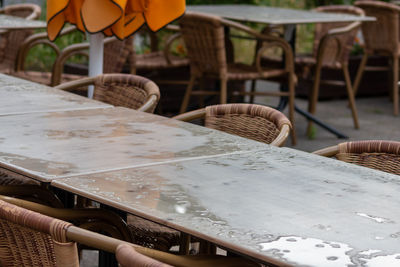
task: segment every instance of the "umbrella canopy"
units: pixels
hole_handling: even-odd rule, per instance
[[[47,30],[49,39],[53,41],[58,35],[66,22],[76,25],[79,30],[90,34],[89,75],[94,76],[101,74],[103,71],[103,34],[109,37],[113,35],[122,40],[131,35],[145,23],[147,24],[152,31],[156,31],[182,15],[185,10],[185,0],[47,0]],[[89,87],[88,96],[93,98],[93,87]]]
[[[78,29],[91,33],[97,33],[102,32],[107,36],[115,35],[118,39],[123,39],[134,33],[141,26],[146,23],[152,31],[156,31],[180,16],[185,12],[185,0],[47,0],[47,21],[48,25],[47,29],[50,40],[54,40],[66,22],[76,25]]]

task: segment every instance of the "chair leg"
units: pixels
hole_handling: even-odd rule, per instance
[[[296,145],[297,144],[297,140],[295,128],[295,120],[294,116],[295,112],[295,77],[293,73],[293,75],[289,74],[289,119],[291,122],[292,126],[291,133],[292,145]]]
[[[228,79],[225,78],[221,79],[220,84],[220,104],[226,104],[227,102],[227,80]]]
[[[399,87],[398,83],[399,79],[399,60],[397,56],[395,57],[393,57],[393,91],[393,113],[396,117],[398,115],[399,111]]]
[[[180,113],[182,114],[182,113],[186,112],[189,102],[192,92],[193,87],[196,80],[196,76],[192,75],[191,74],[190,80],[185,93],[180,109]]]
[[[316,69],[313,87],[312,90],[309,100],[308,112],[312,114],[315,114],[316,110],[316,105],[318,100],[319,90],[321,75],[321,67],[317,65]],[[312,131],[312,125],[313,125],[311,121],[309,121],[308,124],[307,131],[307,135],[310,136]]]
[[[359,129],[359,125],[357,112],[355,103],[354,92],[352,88],[351,81],[348,69],[348,65],[347,64],[343,64],[342,68],[345,80],[347,93],[352,114],[354,124],[354,128]]]
[[[357,72],[353,86],[353,90],[354,94],[352,95],[356,96],[358,91],[359,86],[362,78],[365,67],[367,62],[368,56],[369,55],[365,53],[363,56],[359,66]]]
[[[251,83],[251,91],[250,100],[249,102],[253,104],[254,102],[254,94],[256,86],[256,80],[252,80]]]

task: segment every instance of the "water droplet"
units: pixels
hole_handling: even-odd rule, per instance
[[[316,244],[315,247],[321,248],[326,247],[322,244]]]
[[[334,248],[340,248],[340,245],[338,244],[331,244],[331,247]]]
[[[326,260],[334,261],[338,259],[338,257],[334,256],[330,256],[326,258],[328,259]]]
[[[286,240],[286,241],[291,242],[296,242],[298,241],[294,238],[289,238],[287,239]]]
[[[291,250],[282,250],[282,252],[287,253],[291,252],[289,251]]]
[[[384,238],[385,237],[376,236],[375,239],[378,240],[383,240]]]

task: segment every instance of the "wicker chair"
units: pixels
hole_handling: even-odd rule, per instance
[[[313,152],[315,154],[328,157],[334,157],[339,160],[382,171],[398,175],[400,175],[400,142],[375,140],[371,140],[369,141],[358,141],[341,143],[335,146],[329,147]]]
[[[227,82],[233,80],[246,80],[267,79],[279,77],[284,77],[289,86],[288,92],[258,93],[264,95],[285,96],[289,98],[289,119],[294,125],[294,91],[295,79],[292,49],[286,41],[276,36],[261,34],[243,25],[214,16],[199,13],[187,12],[179,21],[183,38],[186,46],[191,68],[191,77],[181,106],[180,113],[184,113],[187,109],[191,95],[205,95],[220,94],[220,104],[227,104],[228,93]],[[248,34],[260,41],[264,42],[264,46],[258,50],[254,65],[249,65],[238,63],[228,63],[226,52],[224,28],[229,27]],[[271,47],[277,47],[283,50],[285,57],[285,67],[277,69],[270,69],[261,66],[260,61],[264,52]],[[215,78],[220,80],[220,92],[213,92],[204,90],[192,91],[196,80],[204,78]],[[294,129],[292,126],[292,142],[296,143]],[[240,92],[240,94],[245,94],[245,92]]]
[[[59,49],[55,44],[48,41],[46,33],[40,33],[29,38],[23,43],[19,52],[18,63],[15,70],[12,75],[25,79],[44,84],[54,86],[63,83],[83,78],[85,76],[74,74],[64,74],[63,71],[65,63],[71,56],[78,55],[88,56],[89,43],[82,43],[69,45],[61,51]],[[104,39],[104,73],[121,73],[126,62],[132,62],[133,49],[132,38],[125,39],[123,42],[114,37]],[[24,66],[24,62],[30,48],[39,44],[44,44],[52,47],[57,55],[56,61],[54,63],[52,72],[47,72],[25,71]],[[62,31],[60,35],[66,35],[76,30],[76,27],[70,27]]]
[[[2,196],[0,196],[0,266],[79,266],[77,247],[77,243],[93,248],[115,253],[122,266],[137,267],[156,266],[165,267],[170,266],[159,262],[162,261],[175,266],[191,266],[195,267],[216,266],[260,266],[253,262],[242,258],[217,256],[178,256],[146,248],[75,226],[68,222],[55,218],[61,215],[38,204]]]
[[[205,122],[206,127],[219,130],[276,146],[282,146],[287,139],[291,126],[291,124],[284,114],[272,108],[265,106],[253,104],[220,104],[189,112],[173,117],[173,118],[184,121],[191,121],[196,119],[203,118]]]
[[[393,114],[398,116],[399,110],[399,91],[398,87],[399,75],[399,60],[400,52],[399,33],[400,7],[394,4],[377,1],[358,1],[354,4],[358,7],[363,9],[367,16],[371,16],[376,18],[376,21],[363,23],[362,30],[365,44],[364,49],[364,54],[354,82],[354,94],[356,94],[364,71],[377,71],[386,70],[392,73],[392,82],[389,90],[393,98]],[[381,55],[388,56],[390,63],[388,67],[376,66],[367,66],[367,60],[370,55]]]
[[[56,86],[55,88],[68,91],[90,85],[94,85],[94,94],[93,98],[100,101],[116,106],[121,106],[146,112],[153,112],[157,104],[160,97],[158,86],[151,81],[143,77],[130,74],[105,74],[94,77],[84,78],[79,80],[73,81]]]
[[[344,84],[346,88],[355,128],[359,128],[358,118],[353,91],[348,68],[349,55],[356,35],[361,23],[359,22],[345,23],[322,23],[316,24],[312,56],[300,56],[296,58],[296,66],[299,66],[305,76],[310,73],[310,69],[314,69],[313,85],[309,100],[308,112],[315,115],[319,92],[319,88],[321,83],[336,85],[339,81],[322,80],[321,75],[324,69],[341,69],[344,76]],[[343,13],[360,16],[365,15],[361,8],[350,6],[323,6],[315,9],[316,11],[323,12]],[[311,134],[311,122],[309,122],[307,133]]]
[[[10,74],[8,73],[12,73],[16,65],[18,53],[19,49],[21,45],[27,37],[33,34],[33,30],[0,30],[0,72]],[[41,13],[41,9],[38,5],[32,4],[16,4],[14,5],[9,5],[1,9],[0,10],[0,14],[12,15],[15,16],[22,17],[29,20],[33,20],[38,19]]]

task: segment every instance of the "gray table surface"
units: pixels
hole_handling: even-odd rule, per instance
[[[350,266],[391,267],[400,266],[400,177],[291,149],[269,147],[262,151],[178,162],[53,180],[52,185],[114,207],[146,218],[213,242],[228,249],[264,262],[272,262],[282,266]]]
[[[29,20],[22,18],[19,17],[2,14],[0,14],[0,29],[12,30],[23,29],[31,29],[46,28],[47,25],[46,22],[37,20]]]
[[[96,109],[0,116],[0,166],[38,180],[46,182],[65,176],[100,172],[168,162],[187,160],[195,158],[204,158],[245,151],[254,151],[262,149],[268,145],[207,128],[155,115],[124,108],[108,108],[106,109]]]
[[[345,14],[324,13],[306,10],[298,10],[265,6],[243,5],[195,5],[191,6],[188,6],[187,10],[191,11],[207,13],[243,22],[252,22],[276,25],[295,24],[314,23],[337,22],[366,21],[372,21],[376,18],[364,16],[364,17]]]
[[[44,112],[68,110],[79,110],[99,108],[107,108],[112,106],[104,103],[59,90],[43,85],[3,74],[0,74],[0,116],[6,115]]]

